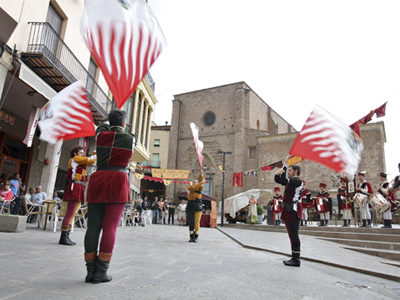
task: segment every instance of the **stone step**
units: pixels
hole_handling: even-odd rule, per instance
[[[387,242],[400,243],[400,235],[390,234],[367,233],[355,232],[345,232],[329,231],[325,231],[317,230],[313,231],[300,231],[300,235],[309,235],[321,237],[333,238],[353,240],[365,240],[372,241]]]
[[[371,241],[365,240],[351,240],[347,239],[329,238],[317,238],[319,239],[327,241],[334,242],[356,247],[363,248],[380,249],[387,250],[400,251],[400,243],[386,242]]]
[[[380,257],[386,259],[388,259],[396,261],[400,261],[400,252],[398,251],[386,250],[378,249],[380,250],[374,249],[365,248],[355,247],[344,247],[344,249],[352,250],[355,251],[371,255]]]

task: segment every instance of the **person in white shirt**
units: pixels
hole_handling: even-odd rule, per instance
[[[186,223],[186,204],[184,200],[181,200],[181,202],[178,207],[178,216],[177,220],[179,221],[179,226],[184,226]]]

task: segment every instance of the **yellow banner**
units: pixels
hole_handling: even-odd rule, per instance
[[[303,161],[301,160],[305,160],[301,157],[297,156],[293,156],[289,158],[287,164],[289,166],[297,163]]]
[[[163,169],[156,169],[152,168],[152,177],[160,178],[175,179],[187,179],[189,175],[190,170],[183,170]]]

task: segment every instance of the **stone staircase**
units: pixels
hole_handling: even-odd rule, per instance
[[[342,227],[332,225],[327,227],[310,226],[304,227],[300,227],[300,235],[309,235],[317,237],[319,239],[342,244],[343,248],[391,260],[400,262],[400,227],[390,229],[376,228]],[[258,230],[287,233],[284,225],[278,226],[257,225],[239,224],[224,224],[224,227],[232,227],[238,229]]]

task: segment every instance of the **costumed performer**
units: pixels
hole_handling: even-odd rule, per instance
[[[352,202],[350,202],[348,197],[346,195],[346,178],[342,177],[340,179],[340,186],[337,193],[338,204],[343,217],[343,223],[342,227],[348,227],[351,225],[352,211]]]
[[[271,204],[273,209],[273,213],[275,224],[273,225],[277,226],[280,226],[282,209],[282,201],[283,197],[280,193],[280,188],[275,186],[274,191],[275,194],[271,200]]]
[[[186,209],[187,216],[189,224],[190,239],[189,242],[193,242],[197,243],[199,234],[200,226],[200,221],[202,214],[202,192],[204,188],[204,181],[203,174],[202,170],[199,176],[199,180],[193,180],[193,184],[188,187],[189,194]]]
[[[360,209],[361,213],[361,217],[363,225],[359,227],[370,228],[371,228],[371,216],[369,208],[369,201],[370,197],[373,193],[372,187],[370,183],[366,181],[365,177],[367,172],[365,171],[361,171],[363,172],[358,173],[358,177],[360,181],[360,182],[357,188],[357,192],[367,196],[368,200],[361,204],[361,208]]]
[[[84,192],[85,188],[83,184],[86,180],[86,167],[95,163],[96,161],[96,155],[94,154],[89,157],[84,157],[84,147],[77,145],[71,148],[70,153],[71,158],[68,164],[67,178],[69,182],[62,201],[68,201],[68,205],[66,213],[62,223],[60,241],[59,239],[59,244],[72,246],[76,244],[75,242],[71,241],[69,236],[75,216],[81,205],[81,202],[84,202]]]
[[[287,160],[282,160],[283,167],[275,173],[275,182],[284,186],[285,188],[283,199],[283,208],[281,218],[284,222],[291,242],[292,256],[290,260],[282,262],[288,266],[293,266],[300,267],[301,264],[300,259],[300,247],[301,245],[299,237],[299,225],[303,212],[301,203],[298,203],[301,199],[300,193],[303,187],[302,181],[299,176],[301,172],[300,166],[295,165],[291,165],[288,169],[287,164]]]
[[[328,226],[328,224],[330,217],[331,206],[332,201],[331,196],[326,190],[327,185],[324,183],[320,183],[319,186],[320,192],[317,193],[315,205],[316,205],[316,209],[320,217],[320,225],[317,226]]]
[[[305,186],[305,181],[303,181],[303,188],[301,191],[301,199],[302,199],[301,203],[303,210],[303,217],[301,221],[300,226],[309,226],[307,225],[308,217],[308,206],[309,208],[312,202],[311,197],[311,193]],[[304,225],[303,223],[304,220]]]
[[[247,220],[247,223],[253,224],[257,224],[258,223],[257,210],[257,200],[254,195],[251,195],[248,204],[249,202],[249,216]]]
[[[134,136],[125,132],[126,122],[126,115],[125,111],[117,110],[112,110],[108,115],[109,124],[104,123],[98,126],[96,131],[97,137],[97,170],[93,173],[89,182],[87,195],[88,209],[88,227],[85,237],[85,258],[87,270],[86,282],[98,283],[111,281],[112,277],[107,274],[115,243],[117,228],[126,203],[130,201],[130,188],[127,171],[130,160],[133,153],[135,142]],[[102,230],[102,237],[99,245],[99,237]]]

